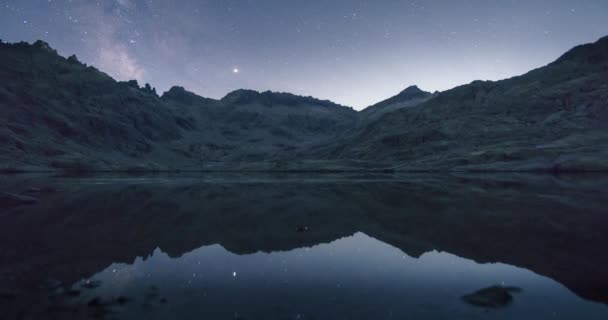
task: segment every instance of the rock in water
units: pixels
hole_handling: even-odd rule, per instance
[[[21,195],[9,193],[0,193],[0,207],[12,207],[27,204],[32,204],[37,202],[37,199],[32,197]]]
[[[513,301],[513,297],[510,293],[521,292],[521,288],[515,287],[508,287],[496,285],[476,291],[476,292],[463,296],[462,299],[466,302],[472,305],[487,308],[497,308],[504,307],[508,305]]]

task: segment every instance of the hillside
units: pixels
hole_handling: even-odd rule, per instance
[[[549,65],[520,76],[496,82],[478,81],[443,92],[432,94],[413,86],[395,96],[359,112],[328,101],[285,93],[237,90],[218,100],[201,97],[180,87],[174,87],[159,97],[150,85],[140,86],[136,81],[118,82],[95,68],[82,63],[74,56],[63,58],[45,42],[8,44],[0,42],[0,170],[65,170],[78,171],[101,170],[347,170],[607,170],[608,140],[608,37],[595,43],[576,47]]]
[[[322,150],[320,154],[330,159],[361,159],[371,161],[387,161],[394,164],[393,169],[432,170],[607,170],[608,166],[605,161],[608,154],[608,36],[593,44],[576,47],[548,66],[534,70],[524,75],[501,81],[478,81],[437,94],[433,98],[414,107],[400,109],[385,115],[357,132],[348,140]]]
[[[37,170],[52,169],[81,170],[153,170],[200,169],[203,163],[218,161],[253,161],[295,152],[313,145],[328,142],[347,127],[352,127],[357,117],[355,110],[325,101],[283,93],[238,90],[219,100],[203,98],[176,86],[160,97],[148,84],[141,89],[136,81],[118,82],[93,67],[80,63],[76,57],[64,58],[42,41],[34,43],[0,44],[0,161],[3,169]]]

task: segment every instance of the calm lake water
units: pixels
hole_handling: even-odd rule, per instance
[[[85,177],[1,176],[0,191],[36,197],[37,203],[17,205],[3,204],[0,210],[0,319],[462,319],[608,319],[608,176],[488,175],[264,175],[210,174],[191,176],[156,175],[140,177],[100,176]],[[522,289],[497,307],[470,305],[462,296],[493,286],[510,286]]]

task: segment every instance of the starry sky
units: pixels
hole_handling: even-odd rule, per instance
[[[142,84],[148,82],[161,93],[174,85],[180,85],[202,96],[220,98],[230,91],[241,88],[290,92],[302,95],[310,95],[360,109],[398,93],[407,86],[416,85],[427,91],[444,90],[476,80],[496,80],[518,75],[551,62],[573,46],[594,41],[608,34],[608,0],[446,0],[410,1],[388,0],[65,0],[0,0],[0,39],[10,42],[44,40],[64,55],[76,54],[81,61],[95,66],[118,80],[136,79]]]

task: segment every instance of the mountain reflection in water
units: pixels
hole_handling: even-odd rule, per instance
[[[297,319],[510,318],[605,319],[608,315],[608,259],[604,253],[608,243],[608,218],[605,208],[608,203],[608,177],[560,177],[525,175],[443,176],[263,176],[209,175],[198,177],[157,176],[136,178],[108,177],[55,178],[32,176],[5,177],[0,185],[0,191],[24,192],[32,187],[47,189],[34,195],[40,200],[35,204],[6,207],[0,211],[0,308],[13,318],[136,318]],[[491,285],[517,286],[523,289],[506,307],[488,310],[467,304],[460,297]]]

